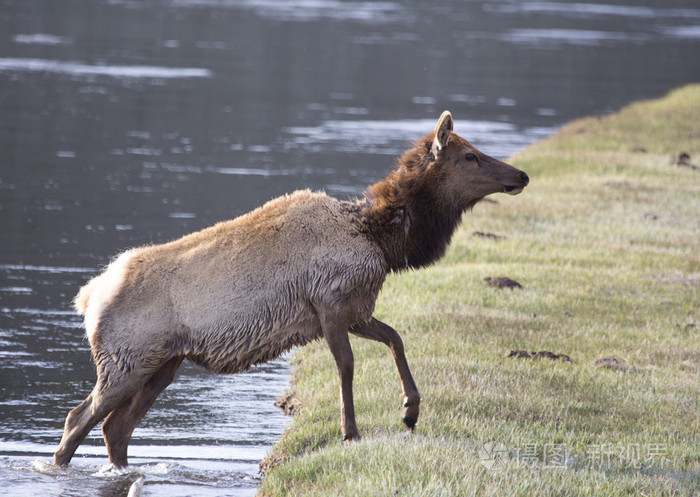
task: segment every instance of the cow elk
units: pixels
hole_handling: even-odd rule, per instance
[[[349,202],[305,190],[275,199],[251,212],[165,244],[145,246],[125,251],[80,290],[74,305],[83,317],[97,372],[97,383],[87,398],[67,415],[63,437],[55,454],[55,464],[66,465],[90,430],[104,418],[102,429],[111,462],[116,466],[127,466],[127,446],[134,429],[170,382],[184,358],[215,373],[236,373],[275,358],[291,348],[324,338],[335,360],[340,377],[342,435],[346,441],[359,440],[353,405],[353,356],[348,334],[382,342],[391,349],[403,389],[404,422],[411,430],[418,420],[420,397],[406,359],[401,338],[393,328],[373,317],[375,302],[388,273],[426,266],[441,258],[464,213],[489,194],[500,192],[516,195],[530,182],[527,174],[485,154],[454,133],[451,113],[444,111],[434,132],[419,140],[401,156],[387,177],[368,188],[363,197]]]

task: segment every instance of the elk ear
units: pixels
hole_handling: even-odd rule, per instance
[[[442,113],[435,129],[435,135],[432,146],[432,152],[435,157],[438,157],[443,150],[449,143],[450,135],[453,129],[453,121],[451,113],[447,110]]]

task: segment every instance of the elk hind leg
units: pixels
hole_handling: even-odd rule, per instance
[[[153,374],[137,392],[118,406],[108,415],[103,424],[102,429],[105,442],[107,446],[110,462],[117,467],[127,467],[127,448],[132,434],[134,430],[154,403],[159,394],[171,383],[184,357],[176,357],[171,359]]]
[[[90,395],[74,409],[69,412],[65,422],[64,432],[60,443],[54,455],[55,465],[64,466],[69,463],[78,447],[96,424],[125,399],[130,393],[126,387],[106,387],[103,378],[98,377],[98,381]]]

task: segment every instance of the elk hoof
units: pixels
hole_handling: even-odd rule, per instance
[[[407,415],[403,417],[403,421],[404,423],[410,430],[414,430],[417,420]]]
[[[347,434],[343,435],[343,441],[347,443],[355,442],[360,440],[361,438],[359,434],[355,435],[350,435]]]

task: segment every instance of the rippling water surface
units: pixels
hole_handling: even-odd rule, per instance
[[[98,426],[82,445],[69,469],[54,468],[50,458],[60,439],[65,414],[91,391],[95,375],[81,323],[69,304],[79,288],[118,252],[140,244],[163,242],[242,213],[271,198],[298,188],[322,189],[339,197],[353,196],[384,175],[407,144],[431,130],[443,108],[453,111],[457,131],[487,153],[504,159],[574,117],[611,111],[632,100],[659,96],[675,86],[700,79],[700,7],[692,0],[571,2],[458,0],[374,2],[335,0],[61,0],[0,0],[0,482],[0,495],[125,495],[134,479],[145,476],[144,495],[254,495],[259,481],[258,464],[289,422],[272,404],[289,386],[288,357],[237,376],[215,376],[186,364],[135,432],[130,447],[130,467],[123,472],[109,468]]]

